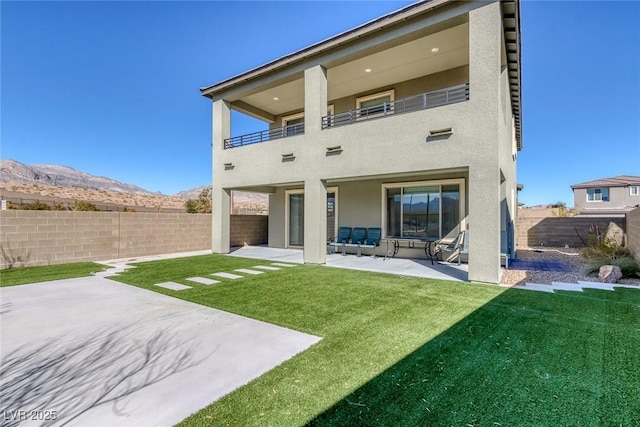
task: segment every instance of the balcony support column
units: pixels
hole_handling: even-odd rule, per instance
[[[305,70],[304,75],[304,83],[305,91],[304,96],[305,118],[305,134],[307,135],[322,132],[322,117],[327,115],[327,74],[326,69],[319,65],[315,66]]]
[[[222,188],[219,183],[223,182],[222,176],[225,172],[224,164],[225,160],[224,140],[230,137],[231,128],[230,123],[230,104],[224,100],[217,100],[213,102],[212,160],[213,167],[212,208],[212,253],[229,253],[230,249],[230,223],[231,201],[231,193],[230,189]]]
[[[500,263],[500,208],[499,121],[500,102],[499,89],[501,66],[502,23],[499,1],[472,10],[469,14],[469,56],[470,102],[473,113],[470,117],[472,128],[476,130],[474,136],[474,144],[470,145],[474,151],[470,153],[469,178],[469,280],[478,282],[499,283],[501,274]]]
[[[305,179],[304,198],[304,262],[310,264],[322,264],[326,263],[327,240],[327,194],[326,183],[322,180],[315,178]]]

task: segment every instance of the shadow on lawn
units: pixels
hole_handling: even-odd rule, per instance
[[[312,420],[308,425],[399,426],[443,426],[600,425],[635,426],[640,424],[640,377],[637,359],[640,349],[640,291],[619,288],[613,292],[594,290],[551,294],[518,290],[508,290],[389,368]]]
[[[129,410],[124,398],[142,389],[199,363],[192,356],[193,344],[168,329],[157,331],[153,336],[141,338],[134,325],[100,331],[83,339],[59,337],[36,346],[22,346],[3,357],[0,373],[0,399],[3,411],[2,426],[15,426],[20,424],[19,411],[24,411],[28,414],[55,412],[55,419],[45,420],[39,425],[65,425],[91,409],[103,405],[111,405],[114,412],[125,414]]]

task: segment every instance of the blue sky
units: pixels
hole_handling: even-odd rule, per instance
[[[168,194],[211,183],[211,104],[198,90],[411,3],[374,1],[294,2],[157,2],[0,2],[1,33],[1,136],[0,157],[28,164],[62,164],[92,174],[105,176]],[[573,205],[571,184],[621,174],[640,175],[640,1],[522,1],[523,151],[519,153],[518,182],[525,185],[519,199],[528,205],[562,202]],[[258,130],[236,121],[232,130],[235,135]]]

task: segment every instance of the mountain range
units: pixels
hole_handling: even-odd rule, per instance
[[[152,192],[133,184],[123,182],[106,177],[92,175],[67,166],[55,165],[26,165],[12,159],[1,159],[0,164],[0,188],[3,198],[15,197],[34,197],[51,200],[63,199],[68,200],[82,200],[126,206],[135,206],[162,207],[182,210],[187,199],[196,199],[203,189],[211,186],[203,186],[181,191],[171,197],[158,192]],[[265,212],[268,208],[268,196],[263,194],[242,192],[234,192],[234,211],[241,212]]]
[[[19,162],[9,159],[4,159],[0,161],[0,182],[6,183],[23,184],[39,184],[59,187],[91,189],[102,191],[112,191],[136,194],[154,194],[163,195],[160,193],[154,193],[132,184],[125,183],[105,177],[92,175],[66,166],[56,165],[25,165]]]

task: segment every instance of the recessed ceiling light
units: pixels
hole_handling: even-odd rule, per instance
[[[274,101],[278,101],[280,99],[278,97],[274,97],[273,99]]]
[[[431,49],[432,54],[433,53],[437,53],[439,50],[439,48],[437,47],[435,47]]]
[[[369,73],[373,70],[371,68],[367,68],[364,70],[366,73]]]

